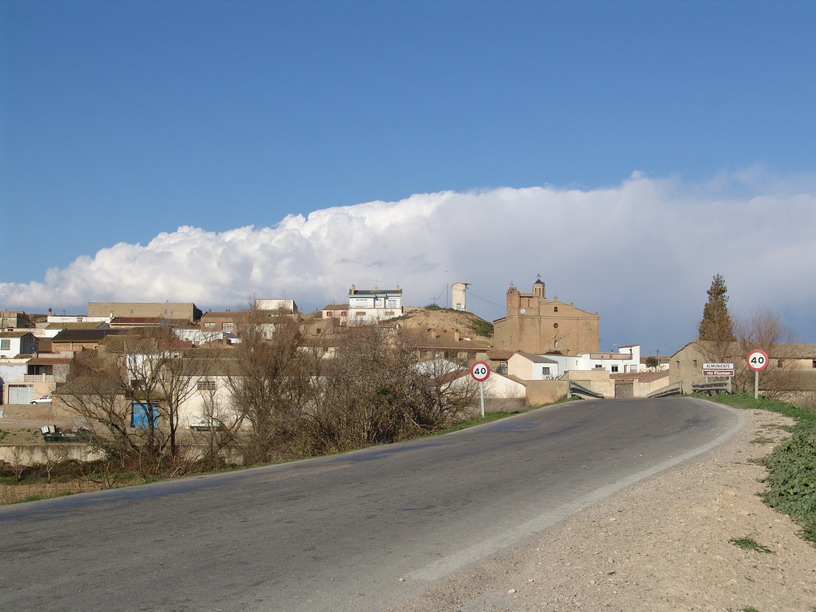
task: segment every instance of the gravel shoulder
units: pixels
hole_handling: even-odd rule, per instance
[[[769,454],[788,433],[782,428],[793,421],[775,413],[750,410],[744,428],[727,443],[626,489],[571,517],[532,542],[443,579],[419,596],[397,607],[400,611],[461,610],[615,610],[659,612],[669,610],[728,611],[752,610],[816,611],[816,547],[797,536],[798,527],[791,519],[766,506],[760,498],[767,469],[755,461]],[[773,552],[746,551],[728,540],[750,537]]]

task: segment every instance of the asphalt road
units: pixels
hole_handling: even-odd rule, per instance
[[[607,400],[574,402],[515,416],[487,426],[411,442],[289,464],[0,507],[0,610],[378,610],[395,605],[453,571],[536,536],[569,515],[623,487],[724,442],[743,422],[738,412],[699,400],[668,398],[657,400]]]

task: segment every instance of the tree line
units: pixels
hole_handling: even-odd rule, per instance
[[[439,430],[460,420],[474,401],[476,387],[467,376],[449,372],[437,362],[418,363],[417,351],[399,330],[369,326],[349,327],[331,347],[307,341],[296,321],[283,315],[272,324],[262,324],[250,313],[239,332],[240,343],[229,348],[183,348],[169,330],[152,330],[133,335],[114,336],[101,348],[76,354],[66,382],[54,392],[60,403],[90,431],[90,444],[107,460],[121,467],[147,473],[177,472],[186,461],[209,470],[228,464],[257,464],[337,452],[407,439]],[[195,431],[187,427],[187,408],[192,402],[199,408]]]

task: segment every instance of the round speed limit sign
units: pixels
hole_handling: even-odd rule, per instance
[[[470,369],[470,372],[473,379],[478,382],[484,382],[489,376],[491,371],[488,364],[480,361],[473,364]]]
[[[758,372],[764,370],[768,364],[768,356],[763,350],[752,350],[746,358],[747,366],[753,371]]]

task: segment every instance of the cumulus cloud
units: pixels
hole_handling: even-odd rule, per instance
[[[759,169],[750,169],[693,184],[674,177],[651,178],[638,172],[615,187],[589,190],[563,189],[548,186],[418,194],[396,202],[372,202],[288,216],[274,227],[242,227],[219,233],[185,225],[170,233],[160,233],[146,245],[122,243],[101,250],[92,257],[79,257],[63,269],[50,269],[42,282],[0,283],[0,305],[40,312],[47,307],[83,313],[88,301],[192,301],[204,308],[238,307],[252,296],[267,298],[291,297],[307,310],[345,299],[351,283],[361,288],[402,286],[407,304],[447,303],[446,285],[455,282],[471,282],[468,309],[491,320],[504,315],[504,295],[510,281],[527,291],[540,273],[549,294],[601,315],[602,349],[618,344],[641,343],[645,353],[669,353],[693,338],[712,275],[722,273],[728,283],[732,310],[746,314],[757,308],[770,308],[793,317],[792,323],[804,340],[816,341],[809,315],[816,306],[816,293],[811,278],[816,249],[811,233],[816,225],[816,185],[810,176],[780,180]]]

